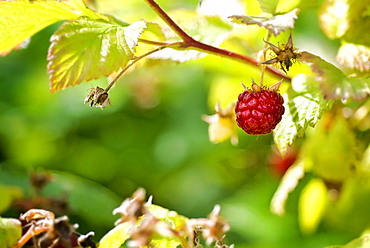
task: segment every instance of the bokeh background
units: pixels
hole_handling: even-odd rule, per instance
[[[251,136],[239,131],[239,144],[233,147],[228,141],[218,144],[210,143],[208,136],[208,124],[201,119],[203,114],[214,115],[214,106],[219,99],[224,107],[242,91],[241,82],[249,83],[252,78],[259,79],[259,69],[212,56],[180,64],[171,62],[155,63],[145,67],[139,67],[124,76],[110,92],[112,105],[103,110],[83,105],[83,100],[94,85],[108,85],[108,79],[104,78],[51,94],[49,90],[46,58],[50,37],[61,23],[57,23],[43,30],[32,38],[27,48],[14,51],[0,60],[0,192],[3,196],[0,200],[0,215],[6,217],[18,217],[20,212],[28,208],[43,206],[41,202],[34,202],[39,193],[30,183],[30,174],[51,172],[54,180],[42,189],[41,196],[60,200],[60,205],[49,204],[50,210],[62,214],[67,213],[73,223],[80,223],[80,232],[95,231],[97,240],[113,227],[113,223],[118,217],[112,215],[112,210],[139,187],[145,188],[148,195],[154,195],[154,203],[191,218],[208,216],[215,204],[221,205],[223,215],[233,227],[227,237],[227,242],[235,243],[237,247],[320,247],[346,243],[360,233],[348,231],[346,227],[328,228],[323,225],[312,235],[302,235],[299,230],[297,218],[297,200],[301,186],[292,192],[287,203],[287,214],[281,218],[270,213],[270,201],[278,185],[282,172],[294,159],[294,149],[300,148],[298,139],[292,153],[292,158],[282,161],[274,148],[272,135]],[[319,7],[323,1],[281,1],[302,9],[294,31],[296,46],[302,50],[307,50],[333,62],[340,42],[329,40],[320,30],[318,22]],[[131,23],[141,18],[150,21],[156,21],[156,15],[142,0],[96,1],[91,3],[92,7]],[[253,56],[262,48],[266,30],[253,28],[248,32],[240,32],[241,26],[239,32],[223,43],[223,47]],[[198,0],[159,0],[160,5],[167,11],[178,9],[195,10],[198,6]],[[261,12],[257,1],[242,1],[244,7],[238,14],[257,15]],[[284,43],[289,32],[272,40]],[[267,84],[272,84],[276,78],[267,77]]]

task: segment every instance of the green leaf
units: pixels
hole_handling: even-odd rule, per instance
[[[304,187],[300,195],[298,206],[298,220],[300,228],[303,233],[307,235],[311,234],[315,231],[321,220],[325,211],[328,200],[328,190],[326,187],[324,182],[320,179],[314,178]]]
[[[228,17],[235,23],[250,25],[256,24],[261,27],[264,27],[270,32],[276,36],[280,34],[281,32],[285,32],[287,28],[294,28],[294,19],[296,19],[299,17],[297,15],[299,11],[299,9],[295,9],[290,12],[285,14],[273,16],[271,17],[264,17],[244,16],[236,15]]]
[[[40,30],[58,21],[78,18],[82,16],[88,16],[95,19],[100,18],[105,19],[106,17],[87,8],[82,0],[72,0],[60,2],[61,1],[42,1],[35,0],[33,1],[0,1],[0,54],[5,55],[15,47],[20,44]]]
[[[119,248],[130,236],[130,229],[132,228],[132,224],[128,222],[126,222],[118,225],[107,233],[100,241],[98,247],[99,248]]]
[[[219,46],[229,35],[231,30],[231,26],[223,22],[219,17],[215,16],[203,16],[195,12],[180,10],[169,13],[170,15],[175,17],[175,21],[194,39],[213,46]],[[150,58],[157,59],[168,59],[179,62],[183,62],[187,61],[201,58],[207,56],[207,54],[194,50],[185,50],[181,51],[170,48],[166,48],[149,56]],[[178,37],[172,30],[168,28],[164,28],[163,31],[167,41],[172,42],[180,41]]]
[[[316,73],[316,80],[320,83],[320,87],[322,90],[326,99],[340,99],[345,100],[349,98],[353,98],[355,100],[361,100],[367,97],[370,93],[370,78],[356,78],[348,77],[339,69],[332,64],[327,62],[319,57],[315,55],[311,54],[307,52],[302,52],[300,60],[311,64],[311,68],[314,73]]]
[[[284,102],[285,112],[283,118],[274,131],[274,136],[275,142],[280,153],[285,154],[288,148],[294,141],[298,137],[302,137],[309,126],[314,127],[323,114],[324,110],[329,110],[333,102],[325,100],[323,95],[318,86],[318,84],[314,78],[310,78],[305,74],[299,74],[292,79],[292,88],[288,93],[284,95],[285,103]]]
[[[338,115],[335,119],[326,119],[322,120],[312,135],[306,141],[302,150],[304,154],[306,165],[307,163],[306,169],[311,171],[321,178],[331,182],[342,182],[350,177],[354,175],[357,154],[356,147],[356,140],[355,135],[348,125],[344,117]],[[330,115],[326,118],[332,118]]]
[[[18,240],[21,238],[22,230],[20,221],[16,219],[6,218],[1,218],[0,216],[0,248],[8,248],[12,247],[17,244]]]
[[[349,68],[360,71],[361,72],[370,72],[370,47],[356,44],[352,44],[348,43],[347,44],[343,44],[340,48],[338,52],[337,59],[341,64]]]
[[[50,75],[51,87],[51,93],[55,91],[79,84],[83,81],[87,81],[98,78],[102,76],[108,76],[126,65],[134,57],[135,47],[137,45],[139,37],[146,27],[146,21],[138,21],[126,27],[113,23],[102,20],[96,20],[86,17],[82,17],[76,20],[65,22],[51,38],[52,43],[49,49],[48,60],[49,60],[48,71]]]
[[[327,248],[370,248],[370,234],[366,234],[361,237],[357,239],[353,240],[347,244],[345,245],[338,245],[326,247]]]
[[[258,0],[259,3],[262,11],[268,13],[272,14],[272,15],[276,14],[276,9],[279,2],[279,0]]]

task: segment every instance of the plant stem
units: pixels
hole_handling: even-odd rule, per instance
[[[144,0],[158,15],[178,36],[182,39],[185,43],[194,41],[194,39],[190,36],[172,20],[162,8],[153,0]]]
[[[195,50],[196,50],[223,57],[231,59],[242,63],[256,66],[258,65],[258,61],[253,58],[227,50],[215,47],[196,41],[192,42],[194,43],[188,44],[187,43],[187,47],[191,47]],[[291,78],[285,74],[278,70],[270,66],[266,66],[266,70],[273,74],[281,79],[282,78],[288,81],[291,81]]]
[[[146,53],[140,56],[133,59],[125,68],[120,71],[116,77],[112,80],[104,91],[104,92],[108,92],[110,89],[118,80],[127,70],[137,62],[143,58],[144,58],[150,55],[167,47],[174,46],[175,46],[179,43],[171,43],[157,48]]]
[[[191,37],[169,17],[167,13],[153,0],[144,0],[158,15],[183,41],[181,46],[176,48],[179,50],[182,48],[185,49],[193,48],[195,50],[227,58],[246,64],[258,66],[258,61],[250,57],[226,50],[209,45],[203,43],[195,40]],[[278,77],[286,80],[291,81],[290,77],[278,70],[270,66],[266,66],[266,70]]]
[[[261,69],[260,84],[261,88],[263,85],[264,75],[266,67],[266,65],[264,64],[263,63]],[[262,61],[265,61],[266,59],[266,55],[267,43],[264,42],[263,51],[263,56]],[[269,41],[270,37],[271,36],[269,31],[267,31],[266,39],[264,40]]]

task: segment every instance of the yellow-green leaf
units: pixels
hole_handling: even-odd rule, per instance
[[[320,179],[315,178],[310,181],[304,188],[301,193],[299,201],[298,212],[298,218],[299,224],[301,231],[305,234],[312,234],[317,228],[321,220],[326,208],[327,200],[327,195],[328,191],[323,181]]]
[[[370,234],[366,234],[361,237],[357,239],[352,240],[352,241],[347,244],[342,246],[343,245],[338,245],[326,247],[327,248],[370,248]]]
[[[146,27],[146,21],[138,21],[128,26],[122,26],[114,22],[109,22],[101,19],[97,20],[86,17],[82,17],[78,19],[66,22],[54,34],[51,39],[52,44],[49,49],[48,60],[49,60],[48,69],[50,76],[51,93],[55,91],[79,84],[83,81],[87,81],[104,76],[108,76],[114,72],[125,66],[134,55],[135,49],[138,43],[138,38]]]
[[[20,238],[22,233],[21,225],[20,221],[16,219],[6,218],[0,218],[0,248],[9,248],[14,246]]]
[[[20,44],[33,35],[44,28],[58,21],[78,18],[82,16],[88,16],[95,19],[107,19],[104,16],[94,11],[87,8],[82,0],[56,1],[51,0],[47,1],[36,0],[34,1],[0,1],[0,54],[4,55],[11,51],[15,47]]]
[[[118,225],[107,233],[101,240],[99,244],[98,248],[119,248],[130,236],[129,231],[132,227],[132,223],[127,222]]]

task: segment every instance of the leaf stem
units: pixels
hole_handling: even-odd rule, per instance
[[[104,92],[108,92],[110,89],[119,79],[127,70],[137,62],[143,58],[144,58],[167,47],[174,47],[178,46],[179,43],[177,42],[175,43],[170,43],[159,47],[144,54],[140,56],[135,58],[124,68],[120,71],[116,77],[112,80],[104,91]]]
[[[182,28],[178,26],[164,10],[153,0],[144,0],[158,15],[183,41],[181,46],[176,48],[180,50],[181,48],[186,49],[193,48],[191,49],[223,57],[237,61],[246,64],[258,66],[258,61],[250,57],[243,55],[230,51],[212,46],[195,40],[186,33]],[[288,81],[292,81],[290,77],[278,70],[270,66],[266,66],[266,70],[273,74],[281,79],[282,78]],[[147,40],[146,43],[156,45],[154,41],[150,43]]]

